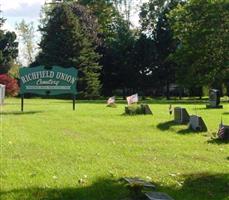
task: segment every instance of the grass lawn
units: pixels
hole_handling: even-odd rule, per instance
[[[174,118],[168,114],[168,101],[154,101],[148,102],[154,114],[153,116],[123,116],[125,103],[120,103],[117,108],[107,108],[102,101],[85,101],[77,102],[76,111],[72,111],[72,101],[35,99],[25,99],[25,113],[20,113],[20,99],[7,99],[1,114],[1,130],[0,191],[0,200],[113,200],[127,199],[129,192],[119,180],[123,177],[139,177],[151,180],[156,184],[158,191],[166,192],[176,200],[229,200],[229,145],[212,138],[212,134],[216,132],[222,115],[225,123],[229,124],[229,103],[224,103],[224,109],[205,109],[205,103],[183,102],[176,101],[177,106],[185,106],[190,114],[197,114],[202,116],[208,127],[208,133],[194,133],[187,130],[187,125],[175,125],[170,121]]]

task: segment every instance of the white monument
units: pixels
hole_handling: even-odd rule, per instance
[[[5,94],[5,85],[0,84],[0,105],[3,105],[4,104]]]

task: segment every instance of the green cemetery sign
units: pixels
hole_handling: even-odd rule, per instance
[[[77,74],[78,74],[76,69],[72,67],[73,68],[64,68],[57,66],[47,67],[43,66],[39,66],[37,67],[29,68],[27,67],[21,68],[19,72],[20,76],[20,82],[21,104],[21,111],[25,110],[24,109],[24,94],[26,93],[30,93],[42,95],[51,95],[68,94],[72,94],[73,102],[73,110],[75,110],[75,101],[77,90],[76,91]]]
[[[20,72],[20,92],[22,95],[26,93],[30,93],[44,95],[50,95],[67,94],[71,94],[75,95],[77,92],[76,88],[77,76],[77,70],[74,68],[64,68],[57,66],[49,67],[39,66],[37,67],[29,68],[25,67],[20,69],[19,74]]]

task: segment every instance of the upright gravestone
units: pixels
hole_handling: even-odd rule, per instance
[[[211,89],[209,93],[209,105],[206,105],[206,108],[223,108],[223,106],[218,104],[220,104],[220,94],[219,90],[213,89]]]
[[[175,107],[174,110],[174,121],[177,123],[183,124],[187,124],[189,122],[189,118],[190,118],[188,113],[186,109],[185,108]]]
[[[3,105],[4,104],[5,94],[5,85],[0,84],[0,105]]]
[[[205,123],[202,118],[203,117],[200,117],[196,115],[191,115],[190,118],[189,124],[189,128],[190,128],[195,131],[202,131],[200,132],[204,131],[203,132],[207,131],[207,127]]]

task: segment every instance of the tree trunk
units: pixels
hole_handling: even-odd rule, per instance
[[[169,81],[166,81],[166,99],[169,100],[170,100],[170,86]]]

